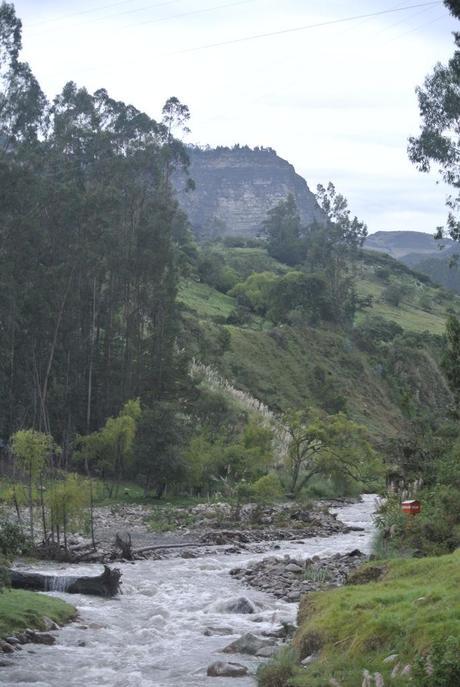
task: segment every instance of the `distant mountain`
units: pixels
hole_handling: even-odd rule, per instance
[[[178,201],[187,214],[197,237],[212,238],[223,236],[255,236],[261,232],[268,211],[290,194],[294,196],[302,221],[306,224],[325,221],[323,213],[304,179],[298,174],[290,163],[278,156],[274,150],[267,148],[236,147],[232,148],[200,149],[191,147],[188,151],[191,163],[189,172],[196,185],[195,191],[184,192],[184,179],[178,175],[175,179]]]
[[[460,256],[460,244],[449,239],[437,240],[430,234],[414,231],[380,231],[367,237],[364,247],[366,249],[386,253],[399,260],[411,268],[430,277],[432,281],[460,294],[460,264],[456,267],[456,256]]]
[[[364,247],[369,250],[374,250],[386,253],[397,259],[405,259],[408,255],[425,256],[444,258],[454,252],[460,252],[460,247],[453,241],[449,239],[437,240],[431,234],[415,231],[378,231],[367,238]]]

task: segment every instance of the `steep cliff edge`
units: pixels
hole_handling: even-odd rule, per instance
[[[269,210],[291,193],[295,198],[302,221],[306,224],[316,221],[323,222],[324,216],[306,182],[295,170],[291,164],[281,158],[271,149],[251,149],[244,147],[235,149],[221,148],[205,150],[192,148],[188,151],[190,158],[190,175],[196,186],[195,190],[187,193],[183,191],[183,178],[176,177],[175,182],[179,203],[187,214],[197,236],[204,238],[214,238],[220,236],[255,236],[262,231],[262,224]]]

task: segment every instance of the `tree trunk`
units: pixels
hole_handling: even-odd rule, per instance
[[[34,539],[34,533],[33,510],[33,506],[32,483],[32,466],[29,462],[29,483],[28,487],[29,493],[29,507],[30,529],[30,535],[32,542]]]
[[[120,592],[120,584],[121,572],[117,569],[111,569],[107,566],[104,566],[104,572],[98,576],[84,576],[80,577],[74,576],[59,576],[45,575],[37,573],[25,573],[13,570],[9,571],[11,579],[11,586],[14,588],[41,591],[58,591],[70,593],[76,593],[101,596],[106,597],[112,597],[116,595]]]

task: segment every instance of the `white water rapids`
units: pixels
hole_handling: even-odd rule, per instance
[[[59,630],[55,646],[26,645],[12,657],[13,665],[0,669],[0,684],[18,687],[190,687],[254,687],[257,662],[244,656],[232,656],[218,653],[228,644],[247,631],[258,634],[279,624],[280,620],[294,621],[298,604],[287,603],[247,587],[228,574],[231,569],[268,556],[289,554],[303,559],[315,555],[326,556],[358,549],[369,552],[372,535],[372,514],[375,509],[375,497],[365,495],[362,502],[336,509],[339,519],[350,525],[364,527],[366,531],[307,539],[303,543],[279,542],[280,549],[274,552],[206,556],[192,559],[175,558],[156,561],[149,560],[117,565],[122,571],[123,595],[115,599],[106,600],[95,597],[54,593],[79,608],[79,620]],[[206,666],[218,660],[231,660],[247,665],[253,674],[250,678],[206,678]],[[251,615],[228,614],[222,611],[225,601],[243,596],[252,599],[259,611]],[[57,574],[99,574],[101,566],[47,566],[46,572]],[[228,636],[203,636],[207,627],[229,628]]]

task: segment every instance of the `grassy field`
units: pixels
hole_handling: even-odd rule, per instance
[[[235,299],[220,292],[205,284],[189,280],[183,283],[179,291],[178,300],[188,308],[194,311],[198,316],[203,317],[216,318],[214,317],[227,318],[233,310],[235,306]]]
[[[370,295],[374,298],[373,307],[357,315],[357,323],[368,314],[377,315],[396,322],[406,330],[417,332],[428,331],[433,334],[444,334],[448,307],[460,313],[460,298],[454,294],[430,284],[423,283],[418,280],[416,274],[411,272],[398,263],[394,263],[391,281],[407,288],[408,292],[398,307],[387,304],[382,295],[388,283],[382,282],[375,278],[375,265],[367,264],[360,267],[357,285],[359,295],[364,296]],[[179,293],[179,301],[203,318],[227,318],[235,307],[235,299],[214,289],[205,284],[189,280],[182,284]],[[251,273],[269,271],[279,275],[285,273],[289,268],[285,265],[271,258],[263,248],[227,248],[217,245],[213,250],[224,257],[226,265],[234,270],[243,282]],[[420,305],[422,297],[430,306]],[[261,329],[258,321],[256,328]]]
[[[385,286],[377,283],[366,276],[358,281],[358,293],[362,296],[371,295],[374,300],[373,307],[364,313],[360,313],[357,318],[358,323],[368,314],[377,315],[396,322],[405,330],[417,332],[428,331],[433,334],[443,334],[445,330],[445,324],[447,315],[445,303],[439,303],[439,290],[426,286],[419,285],[417,290],[416,281],[405,276],[400,276],[399,281],[415,290],[411,298],[403,298],[401,304],[397,307],[390,305],[384,301],[382,296]],[[422,294],[431,302],[430,309],[421,307],[418,302]],[[452,294],[452,298],[447,301],[449,305],[458,305],[460,299]]]
[[[42,618],[47,617],[59,624],[63,624],[70,621],[76,614],[75,608],[61,600],[41,593],[18,590],[11,590],[7,589],[0,593],[0,638],[4,638],[28,628],[42,630],[46,628]]]
[[[382,580],[364,585],[349,585],[333,591],[315,593],[304,596],[299,613],[299,627],[294,644],[301,659],[317,650],[321,651],[319,659],[307,668],[294,668],[295,676],[283,683],[293,687],[325,687],[333,677],[343,687],[354,687],[361,684],[363,670],[382,673],[386,685],[407,685],[407,679],[389,679],[395,663],[383,663],[386,657],[397,653],[401,667],[412,664],[416,656],[428,651],[434,642],[460,637],[460,550],[451,555],[424,559],[398,559],[384,562],[387,570]],[[267,677],[259,683],[264,687],[274,685],[267,668]]]

